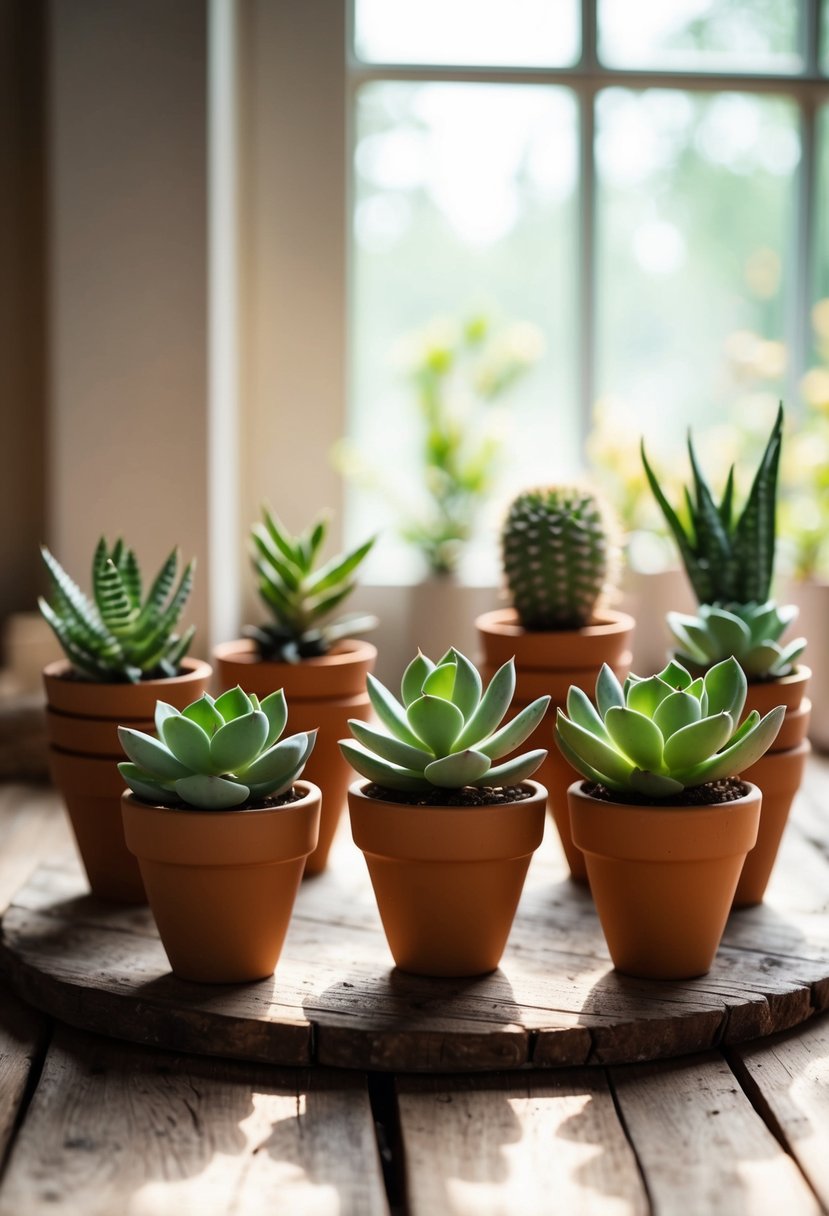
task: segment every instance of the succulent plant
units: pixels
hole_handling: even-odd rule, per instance
[[[319,568],[314,568],[327,535],[327,519],[321,518],[299,536],[292,536],[267,507],[263,506],[263,522],[256,523],[251,530],[254,565],[258,575],[258,592],[274,618],[273,623],[245,628],[244,633],[256,642],[262,658],[294,663],[302,659],[326,654],[338,639],[363,633],[377,626],[377,618],[369,614],[350,614],[329,622],[326,618],[354,591],[356,571],[373,546],[374,536],[346,554],[336,556]]]
[[[174,807],[187,806],[204,810],[225,810],[277,796],[289,789],[300,774],[314,746],[317,732],[301,733],[279,740],[287,720],[287,707],[282,689],[261,700],[237,687],[214,699],[206,693],[181,711],[159,700],[154,714],[158,739],[133,728],[119,727],[119,739],[130,761],[119,763],[120,772],[135,795],[151,804]]]
[[[523,492],[511,503],[502,532],[502,551],[504,570],[511,598],[522,625],[530,630],[559,630],[580,628],[590,621],[608,573],[610,548],[603,509],[594,493],[582,488],[551,486]]]
[[[701,605],[697,617],[670,611],[666,616],[669,628],[679,647],[675,658],[693,672],[703,671],[732,654],[749,678],[775,678],[790,674],[794,664],[805,648],[806,638],[796,638],[784,646],[779,645],[779,638],[798,613],[796,605],[778,607],[772,600],[762,604],[729,605],[728,609],[710,605]]]
[[[96,548],[92,566],[92,601],[88,599],[45,546],[40,550],[52,583],[50,600],[41,597],[37,603],[77,674],[102,682],[138,682],[144,679],[177,676],[182,658],[186,655],[194,634],[192,625],[181,637],[173,633],[192,587],[194,560],[187,564],[174,590],[179,557],[177,548],[170,553],[144,599],[140,567],[134,552],[118,539],[111,550],[102,536]]]
[[[761,718],[756,709],[738,726],[745,702],[747,687],[746,675],[735,658],[729,657],[695,679],[682,665],[672,660],[660,673],[645,679],[631,674],[622,686],[608,665],[603,666],[597,679],[595,705],[583,691],[573,685],[568,692],[566,714],[559,708],[555,733],[560,752],[585,778],[620,793],[656,799],[672,797],[687,788],[738,775],[756,761],[774,741],[786,710],[780,705]]]
[[[502,787],[523,781],[537,769],[546,755],[546,749],[537,749],[499,764],[493,763],[512,752],[526,740],[542,719],[551,698],[543,695],[518,713],[508,724],[501,726],[515,692],[514,660],[505,663],[492,678],[485,692],[477,669],[461,652],[452,649],[436,664],[420,652],[407,667],[401,682],[402,704],[374,676],[368,675],[368,694],[383,730],[354,719],[348,723],[356,742],[340,740],[342,752],[358,773],[377,785],[391,790],[426,791],[436,787],[455,790],[468,786]]]

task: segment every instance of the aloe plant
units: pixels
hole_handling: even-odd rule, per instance
[[[274,618],[272,623],[247,627],[243,632],[255,641],[263,659],[295,663],[302,659],[326,654],[338,639],[367,632],[376,626],[377,618],[370,614],[351,614],[328,621],[329,616],[356,588],[355,574],[374,544],[374,536],[346,554],[337,555],[318,568],[317,562],[327,534],[327,520],[321,517],[303,533],[293,537],[268,508],[263,505],[263,521],[252,526],[253,560],[258,577],[258,592]]]
[[[762,756],[777,736],[786,708],[779,705],[761,718],[755,709],[738,725],[746,701],[747,679],[737,659],[731,657],[715,665],[697,679],[674,660],[656,675],[645,679],[631,674],[622,686],[608,665],[603,666],[597,679],[595,705],[583,691],[573,685],[568,692],[566,711],[557,710],[556,739],[563,756],[587,779],[622,794],[658,799],[672,797],[686,789],[740,774]]]
[[[177,548],[170,553],[144,598],[140,565],[133,550],[118,539],[110,551],[104,536],[97,544],[92,565],[92,601],[84,594],[45,545],[40,550],[51,581],[51,599],[39,598],[40,611],[54,632],[68,660],[79,675],[103,682],[138,682],[145,679],[176,676],[195,632],[192,626],[180,637],[174,631],[192,588],[194,561],[188,563],[175,587],[179,557]]]
[[[499,763],[494,763],[518,748],[540,723],[551,698],[543,695],[518,713],[507,725],[501,725],[511,703],[515,688],[514,660],[509,660],[495,674],[484,692],[480,675],[469,659],[453,647],[436,664],[420,652],[411,662],[402,676],[400,701],[373,676],[368,675],[368,693],[382,730],[359,720],[348,721],[354,740],[340,740],[341,751],[359,774],[381,787],[412,792],[473,786],[503,787],[524,781],[538,768],[547,754],[545,749],[537,749]]]
[[[181,711],[159,700],[154,714],[158,739],[135,729],[121,726],[118,730],[120,742],[130,761],[118,764],[127,785],[138,798],[151,804],[173,807],[187,806],[204,810],[226,810],[282,794],[289,789],[301,773],[315,743],[316,731],[298,733],[280,740],[287,721],[287,706],[282,689],[261,700],[237,686],[215,700],[206,693]]]

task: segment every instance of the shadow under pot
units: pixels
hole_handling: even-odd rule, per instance
[[[122,795],[124,832],[128,848],[137,860],[162,943],[174,973],[181,979],[199,983],[220,984],[255,981],[272,975],[281,952],[307,856],[316,848],[320,814],[320,793],[317,787],[303,780],[293,783],[302,798],[282,806],[223,811],[202,811],[147,805],[131,794]]]
[[[197,659],[183,659],[179,676],[142,681],[136,684],[96,682],[77,676],[68,662],[62,659],[46,666],[43,676],[47,699],[46,715],[50,770],[53,781],[63,797],[76,842],[92,893],[98,897],[125,903],[146,903],[146,897],[137,863],[124,842],[120,798],[126,784],[116,765],[125,758],[117,733],[119,724],[155,735],[154,716],[156,702],[160,699],[182,710],[206,691],[212,674],[209,664]]]
[[[563,757],[552,740],[557,708],[565,708],[569,687],[574,684],[592,697],[599,671],[606,662],[622,683],[630,671],[634,618],[624,613],[607,610],[596,614],[590,625],[575,630],[543,631],[526,630],[519,622],[515,609],[509,608],[483,614],[476,621],[483,653],[482,676],[488,680],[503,663],[515,657],[516,692],[513,704],[520,710],[539,696],[550,694],[551,701],[544,718],[528,741],[529,748],[546,748],[547,755],[536,775],[549,791],[548,809],[555,822],[573,881],[587,883],[587,873],[583,856],[572,840],[567,798],[568,787],[581,776]]]
[[[745,857],[757,839],[762,792],[746,782],[746,794],[737,800],[708,806],[647,806],[601,800],[584,792],[582,780],[571,784],[568,794],[574,841],[585,854],[592,895],[614,967],[619,971],[635,977],[666,980],[690,979],[705,974],[713,963],[726,923]]]
[[[811,676],[809,667],[800,665],[792,675],[767,681],[749,683],[744,715],[755,709],[762,715],[781,704],[786,705],[786,713],[777,738],[763,757],[739,776],[744,780],[756,784],[762,791],[762,808],[757,843],[747,856],[734,899],[734,907],[751,907],[762,902],[776,860],[782,837],[794,799],[800,787],[811,746],[807,737],[810,723],[811,703],[806,694]]]
[[[535,781],[524,782],[533,792],[525,800],[486,806],[419,806],[369,797],[363,792],[368,783],[359,781],[351,785],[348,796],[353,840],[364,854],[389,948],[397,966],[407,972],[438,977],[467,977],[492,972],[500,962],[520,898],[530,859],[543,838],[547,790]]]
[[[339,821],[347,800],[348,787],[353,778],[353,771],[340,752],[338,740],[348,735],[348,719],[368,721],[371,715],[370,701],[366,692],[366,675],[373,670],[377,654],[376,646],[361,640],[345,640],[334,646],[328,654],[293,664],[260,659],[254,641],[238,640],[218,645],[213,652],[221,691],[238,685],[262,698],[279,689],[283,689],[289,708],[289,728],[292,733],[318,730],[317,741],[304,770],[304,775],[321,789],[322,807],[318,845],[309,857],[305,869],[307,876],[324,871]]]

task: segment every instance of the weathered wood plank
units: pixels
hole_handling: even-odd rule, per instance
[[[825,1016],[814,1021],[796,1034],[735,1048],[731,1060],[736,1073],[758,1110],[787,1146],[825,1207],[829,1209],[829,1019]]]
[[[202,1216],[243,1216],[270,1211],[300,1216],[384,1216],[388,1211],[365,1081],[359,1074],[288,1073],[128,1047],[64,1030],[50,1048],[38,1089],[14,1147],[0,1194],[0,1216],[39,1216],[48,1212],[71,1216],[175,1216],[197,1212]]]
[[[726,1062],[717,1054],[680,1061],[612,1069],[610,1076],[625,1124],[647,1184],[655,1212],[660,1216],[709,1216],[713,1213],[744,1216],[816,1216],[821,1210],[806,1180],[755,1111]]]
[[[65,815],[55,793],[49,787],[0,783],[0,837],[3,843],[0,852],[0,914],[5,910],[15,893],[26,881],[37,866],[48,857],[60,851],[70,855],[70,835]]]
[[[25,1006],[4,989],[0,988],[0,1163],[3,1160],[14,1131],[32,1070],[38,1066],[46,1046],[47,1028],[45,1019],[35,1011]]]
[[[620,1123],[602,1070],[570,1070],[552,1076],[539,1074],[503,1077],[434,1079],[404,1078],[398,1082],[398,1103],[410,1216],[551,1216],[552,1212],[578,1216],[643,1216],[650,1209],[636,1162]]]

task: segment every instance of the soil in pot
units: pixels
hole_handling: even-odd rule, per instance
[[[606,661],[622,682],[630,671],[634,619],[625,613],[608,611],[597,615],[591,625],[577,631],[527,631],[519,624],[515,609],[500,609],[478,617],[476,623],[483,651],[482,676],[488,680],[505,661],[515,657],[516,681],[515,709],[522,709],[538,696],[550,694],[551,702],[546,715],[525,746],[547,749],[547,757],[538,771],[538,779],[549,790],[548,809],[556,824],[572,878],[580,882],[588,881],[584,859],[572,840],[567,798],[568,787],[580,776],[558,751],[552,738],[557,707],[564,707],[569,686],[576,685],[593,697],[597,675]]]
[[[154,734],[153,716],[157,699],[162,699],[181,710],[207,690],[211,674],[211,667],[201,660],[184,659],[180,676],[129,684],[103,684],[77,677],[68,662],[61,660],[47,666],[43,674],[47,698],[47,728],[52,779],[63,797],[92,893],[101,898],[130,903],[147,902],[137,863],[125,846],[121,816],[121,795],[125,785],[116,764],[125,758],[116,733],[119,725],[130,726]]]
[[[280,955],[306,859],[316,846],[320,815],[320,790],[308,781],[297,781],[294,787],[301,797],[247,810],[205,811],[149,806],[128,793],[122,800],[124,828],[127,845],[138,861],[152,911],[173,972],[182,979],[200,983],[237,983],[254,981],[272,975]]]
[[[338,644],[327,655],[293,664],[261,660],[252,641],[240,640],[219,645],[215,651],[218,680],[222,691],[238,684],[261,698],[280,688],[284,690],[289,709],[288,729],[291,733],[318,729],[317,741],[303,774],[322,790],[322,808],[318,845],[307,861],[305,872],[310,875],[324,871],[336,829],[347,800],[347,791],[354,774],[339,749],[338,740],[349,734],[347,723],[350,718],[368,720],[372,713],[366,689],[366,675],[373,670],[377,652],[372,644],[359,640],[347,640]]]
[[[484,805],[414,804],[368,795],[379,788],[358,780],[348,791],[353,840],[364,853],[389,947],[397,967],[411,973],[442,977],[461,977],[489,973],[499,965],[519,900],[530,861],[543,836],[547,791],[539,783],[522,782],[523,797],[516,801],[492,801]]]

